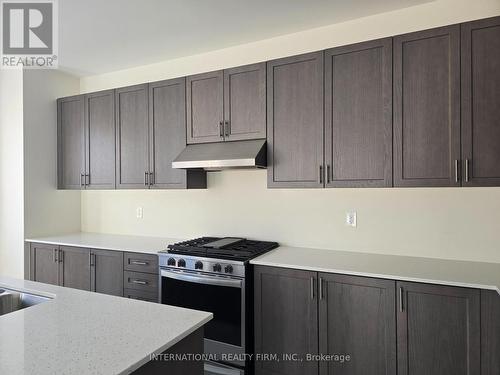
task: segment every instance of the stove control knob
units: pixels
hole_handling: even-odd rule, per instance
[[[177,266],[180,267],[186,267],[186,263],[184,259],[179,259],[177,263]]]
[[[197,261],[195,264],[195,269],[201,269],[199,270],[203,269],[203,263],[201,261]]]
[[[213,271],[216,272],[221,272],[222,270],[222,266],[219,264],[214,264],[213,267]]]
[[[175,266],[176,262],[174,258],[169,258],[167,261],[167,265],[170,266]]]
[[[226,265],[224,269],[225,273],[227,273],[231,274],[233,271],[233,267],[230,265]]]

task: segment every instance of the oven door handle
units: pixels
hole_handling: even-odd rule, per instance
[[[217,277],[205,275],[193,274],[182,272],[161,269],[161,276],[182,281],[190,282],[209,285],[242,288],[242,280],[230,278]]]

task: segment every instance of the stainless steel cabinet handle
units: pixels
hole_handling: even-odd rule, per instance
[[[80,179],[80,185],[82,188],[85,184],[84,177],[85,175],[82,173],[81,172]]]
[[[53,254],[53,260],[56,264],[58,261],[58,254],[59,250],[58,249],[54,249]]]
[[[323,295],[323,280],[320,276],[319,281],[319,300],[322,300],[324,296]]]
[[[225,136],[228,137],[231,133],[231,129],[229,121],[226,121],[224,122],[225,126]]]
[[[147,186],[149,185],[149,173],[146,171],[144,174],[144,185]]]
[[[315,281],[314,277],[311,277],[310,280],[310,290],[311,300],[314,300],[315,298],[315,292],[314,294],[315,288]]]
[[[465,182],[469,182],[469,159],[465,159]]]
[[[59,260],[58,258],[59,263],[63,263],[64,261],[64,252],[63,250],[59,250]]]
[[[323,167],[321,164],[319,167],[319,181],[321,185],[323,182]]]
[[[154,185],[154,176],[153,172],[150,172],[149,175],[149,184],[150,186]]]
[[[404,291],[402,287],[400,287],[399,290],[399,306],[400,312],[403,312],[404,310],[404,300],[403,302],[404,296]]]
[[[326,180],[328,184],[329,184],[331,180],[330,175],[331,177],[331,170],[330,165],[327,165],[326,172]]]
[[[150,264],[148,262],[140,261],[136,261],[134,260],[129,262],[132,264],[137,265],[141,265],[145,266]]]
[[[223,121],[220,121],[219,124],[219,135],[222,139],[224,136],[224,130]]]
[[[91,252],[90,254],[89,252],[89,264],[91,267],[95,266],[95,254]]]
[[[146,285],[150,284],[147,281],[135,279],[130,279],[131,282],[135,284]]]
[[[91,185],[90,184],[90,174],[85,174],[85,179],[84,179],[86,187],[87,186]]]
[[[455,168],[455,183],[458,183],[459,181],[459,160],[457,159],[456,158],[454,166]]]

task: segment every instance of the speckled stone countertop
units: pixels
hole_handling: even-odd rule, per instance
[[[130,373],[149,361],[151,353],[161,353],[201,327],[212,319],[212,314],[193,310],[94,293],[23,280],[0,277],[0,287],[50,297],[54,299],[0,317],[0,374],[12,375],[99,374],[106,375]]]
[[[500,263],[492,263],[435,259],[429,258],[354,252],[301,248],[282,246],[251,260],[251,264],[289,268],[361,276],[446,285],[483,289],[496,290],[500,295]]]
[[[113,250],[131,252],[154,254],[161,250],[165,250],[169,244],[172,244],[183,240],[168,238],[156,237],[136,236],[79,232],[77,233],[29,238],[25,241],[38,243],[55,244],[65,246],[83,247],[96,249]]]

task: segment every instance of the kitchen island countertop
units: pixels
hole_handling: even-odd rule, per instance
[[[91,374],[109,375],[130,373],[149,361],[150,355],[162,353],[201,327],[213,318],[211,313],[185,309],[176,307],[44,284],[36,282],[0,277],[0,288],[14,290],[48,297],[53,299],[28,308],[0,316],[0,374],[18,375]]]

